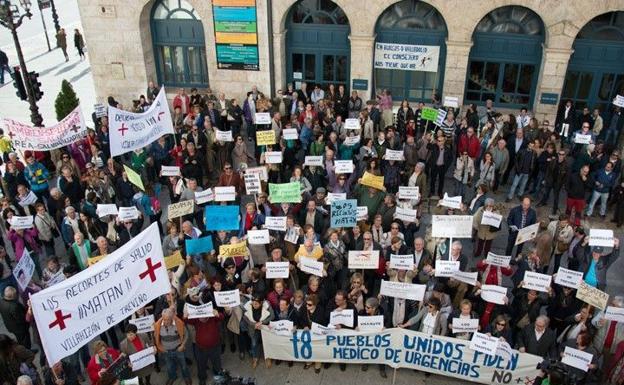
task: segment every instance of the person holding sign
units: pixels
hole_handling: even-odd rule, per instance
[[[598,171],[595,175],[595,180],[593,188],[592,196],[587,209],[587,216],[591,217],[593,214],[594,207],[598,200],[601,199],[600,214],[601,218],[605,219],[606,213],[607,203],[611,189],[614,187],[617,180],[618,174],[613,171],[613,163],[608,162],[603,169]]]
[[[430,173],[430,182],[429,197],[431,197],[435,191],[438,197],[442,197],[444,194],[444,188],[445,176],[449,166],[453,163],[453,156],[452,151],[446,144],[446,137],[442,135],[438,135],[436,142],[431,151],[429,159]],[[436,181],[437,183],[437,190],[436,187]]]
[[[472,332],[462,331],[453,329],[453,325],[455,320],[465,321],[468,320],[475,320],[478,328],[478,314],[472,310],[472,301],[465,299],[461,301],[459,306],[459,310],[453,310],[448,318],[448,328],[450,332],[450,336],[460,339],[468,340],[472,340]]]
[[[514,257],[522,252],[523,244],[517,245],[514,255],[512,254],[518,234],[519,230],[534,224],[537,222],[537,214],[535,209],[531,208],[531,197],[524,197],[520,206],[517,206],[511,209],[507,218],[507,223],[509,227],[509,232],[507,245],[505,255],[511,255]]]
[[[267,300],[266,302],[261,295],[254,295],[251,301],[249,301],[243,305],[243,320],[241,321],[247,323],[247,331],[251,340],[251,345],[250,352],[252,360],[252,368],[255,369],[258,363],[259,349],[261,335],[260,330],[263,325],[268,325],[275,317],[274,312]],[[272,362],[270,358],[265,358],[265,364],[268,370],[272,365]]]
[[[491,224],[485,224],[483,219],[484,213],[501,215],[500,214],[499,210],[495,208],[495,202],[493,198],[486,198],[485,201],[484,206],[479,208],[473,217],[473,228],[476,232],[477,238],[477,243],[474,251],[473,258],[481,258],[487,255],[491,249],[492,242],[496,237],[501,227],[500,220],[498,227]]]
[[[331,319],[331,313],[337,312],[340,313],[347,312],[351,312],[353,317],[352,320],[353,321],[352,326],[341,324],[337,324],[333,326],[337,329],[354,329],[357,324],[357,310],[353,304],[348,301],[348,296],[346,292],[342,290],[337,290],[333,300],[327,305],[326,314],[326,319]],[[346,363],[340,363],[339,366],[341,371],[346,371]]]
[[[620,253],[619,246],[619,239],[614,237],[614,246],[611,252],[606,252],[605,248],[601,246],[589,246],[589,244],[584,246],[584,256],[579,266],[578,271],[584,271],[584,281],[589,285],[604,291],[607,285],[607,271],[618,258]]]
[[[161,318],[154,323],[154,332],[155,344],[157,351],[163,355],[167,369],[167,384],[172,385],[177,378],[177,369],[179,366],[186,385],[191,385],[191,374],[186,364],[184,353],[188,336],[183,321],[178,318],[172,308],[167,308],[162,311]]]
[[[404,323],[397,326],[401,328],[407,328],[421,332],[430,335],[447,335],[447,320],[445,315],[440,311],[441,307],[441,302],[439,298],[431,296],[426,306],[423,306],[421,310],[416,315],[409,319]]]
[[[359,317],[370,317],[381,316],[383,320],[383,313],[379,300],[375,297],[371,297],[366,300],[364,309],[360,310],[358,314]],[[378,364],[379,371],[381,378],[387,378],[386,369],[384,364]],[[360,367],[362,371],[368,371],[368,364],[364,364]],[[358,326],[355,330],[361,330]]]
[[[541,315],[536,318],[535,322],[524,327],[518,335],[517,347],[520,352],[533,354],[544,358],[545,359],[555,359],[557,355],[556,350],[556,335],[554,331],[549,328],[549,319],[546,315]]]
[[[590,333],[586,331],[580,333],[574,338],[566,340],[561,352],[560,355],[563,359],[563,365],[567,370],[568,376],[576,379],[578,384],[584,384],[590,381],[593,383],[598,383],[599,379],[596,370],[598,366],[599,355],[597,350],[591,345],[592,337]],[[590,363],[579,360],[568,361],[565,357],[565,353],[569,348],[586,353],[591,356]]]
[[[136,325],[129,323],[125,329],[126,338],[120,342],[120,352],[128,356],[140,352],[146,349],[153,349],[153,347],[149,345],[148,340],[138,334],[138,329]],[[154,370],[154,364],[150,364],[138,370],[133,370],[133,376],[139,377],[141,385],[149,385],[151,384],[150,380],[151,374]]]
[[[93,345],[94,354],[91,358],[86,368],[90,380],[92,385],[98,385],[100,378],[115,361],[120,357],[120,353],[118,350],[108,347],[106,343],[98,339]]]

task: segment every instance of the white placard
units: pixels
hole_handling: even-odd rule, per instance
[[[305,156],[305,160],[304,165],[307,166],[322,166],[323,164],[323,156]]]
[[[214,200],[217,202],[232,201],[236,201],[236,193],[235,186],[214,186]]]
[[[357,212],[356,219],[359,221],[368,219],[368,207],[366,206],[357,206]]]
[[[507,256],[499,255],[490,252],[489,251],[486,259],[486,263],[490,265],[502,267],[509,267],[511,258],[511,256]]]
[[[156,362],[155,357],[156,350],[154,346],[150,346],[136,353],[128,355],[132,367],[132,371],[136,372]]]
[[[583,278],[584,273],[579,271],[571,270],[561,267],[560,267],[556,274],[554,282],[557,284],[570,288],[577,289],[579,285]]]
[[[33,215],[29,216],[19,216],[13,215],[8,221],[12,229],[16,230],[23,229],[28,229],[33,227],[34,219]],[[111,206],[115,206],[115,210],[116,210],[116,206],[114,204]]]
[[[271,262],[269,261],[265,263],[266,271],[266,278],[268,279],[285,278],[289,278],[289,273],[290,263],[286,261],[284,262]]]
[[[270,113],[266,112],[259,112],[255,113],[255,124],[259,125],[266,124],[271,124],[271,118]]]
[[[325,199],[325,201],[327,205],[331,205],[331,204],[333,201],[344,200],[346,199],[347,195],[346,193],[330,193],[332,192],[328,193]]]
[[[516,245],[518,245],[531,240],[535,238],[539,229],[539,222],[532,225],[519,229],[515,244]]]
[[[477,318],[473,319],[469,319],[457,317],[454,317],[452,323],[452,327],[453,333],[473,333],[478,331],[479,323],[479,319]]]
[[[297,244],[300,235],[301,229],[299,226],[295,226],[288,230],[287,229],[284,239],[286,241],[293,244]]]
[[[154,326],[155,320],[153,314],[146,316],[129,320],[129,322],[137,327],[137,333],[146,333],[154,331]]]
[[[505,360],[507,361],[511,360],[511,359],[513,355],[513,350],[510,344],[503,340],[499,339],[499,344],[497,350],[496,355],[501,357]]]
[[[507,296],[507,288],[501,286],[493,285],[481,285],[481,297],[484,301],[493,303],[501,305],[504,305],[506,300],[505,299]]]
[[[359,124],[359,119],[355,118],[349,118],[345,120],[344,125],[344,129],[350,130],[354,130],[361,129],[360,122]]]
[[[304,257],[299,258],[299,266],[300,270],[306,273],[321,277],[323,276],[323,263],[310,258]]]
[[[268,164],[281,164],[283,161],[283,153],[280,151],[268,151],[264,153],[265,155],[265,162]]]
[[[98,204],[96,208],[96,212],[99,218],[101,218],[108,215],[117,215],[118,213],[118,209],[116,205],[117,204]]]
[[[403,200],[418,200],[420,196],[419,187],[417,186],[412,187],[404,186],[399,186],[399,190],[397,196],[398,199]]]
[[[620,323],[624,323],[624,308],[617,307],[613,306],[608,306],[605,311],[604,316],[605,319],[615,321]]]
[[[384,315],[377,315],[375,316],[358,316],[358,327],[359,331],[379,331],[383,330],[384,326]]]
[[[432,237],[437,238],[472,238],[472,223],[473,217],[469,215],[432,215]]]
[[[214,317],[214,311],[212,302],[208,302],[208,303],[200,305],[193,305],[189,303],[185,304],[187,312],[188,319],[207,318]]]
[[[232,131],[222,131],[217,129],[216,131],[215,129],[215,137],[217,141],[226,142],[234,142],[233,138]]]
[[[564,350],[562,359],[561,360],[562,363],[587,372],[589,369],[589,365],[592,363],[593,355],[584,351],[579,350],[568,346],[566,346]]]
[[[482,216],[481,225],[489,225],[494,227],[499,228],[503,218],[501,214],[499,214],[489,211],[485,210],[481,213],[483,214]]]
[[[476,332],[474,332],[470,344],[470,349],[486,354],[493,356],[495,357],[498,346],[500,340],[496,337],[488,336],[487,334]]]
[[[404,159],[404,155],[402,150],[396,150],[386,149],[384,156],[385,160],[403,161]]]
[[[614,247],[614,234],[613,230],[607,229],[590,229],[589,234],[589,246],[593,246]]]
[[[396,70],[438,72],[438,66],[440,46],[416,45],[398,44],[377,42],[375,44],[374,67],[378,68]]]
[[[334,170],[336,174],[348,174],[353,173],[354,169],[354,165],[352,160],[335,160],[334,163]]]
[[[404,270],[412,270],[414,266],[414,258],[413,254],[401,255],[391,254],[390,261],[390,265],[389,265],[391,269]]]
[[[460,209],[462,204],[462,196],[457,196],[451,197],[446,193],[445,193],[441,202],[439,203],[443,206],[454,209]]]
[[[348,253],[348,269],[377,269],[379,264],[379,250],[366,251],[360,250],[350,250]]]
[[[293,72],[293,79],[294,79],[298,80],[303,79],[303,73],[301,72]],[[298,87],[297,84],[295,88],[299,89],[300,88],[300,84]],[[297,82],[295,83],[299,83],[301,82]]]
[[[214,291],[215,302],[218,307],[234,307],[240,305],[240,294],[239,289],[236,289],[228,291]]]
[[[526,271],[523,280],[523,288],[530,290],[534,290],[542,292],[548,292],[550,287],[552,276],[544,274],[528,271]]]
[[[247,168],[245,172],[245,174],[259,174],[260,176],[261,181],[267,182],[268,180],[268,170],[266,166],[258,166],[260,167]]]
[[[34,273],[35,268],[35,264],[28,251],[25,247],[22,254],[20,260],[16,264],[13,270],[13,275],[17,282],[19,287],[23,291],[27,287],[31,280]]]
[[[214,194],[212,189],[211,188],[207,188],[206,190],[194,192],[195,200],[198,205],[201,204],[215,200],[214,199]]]
[[[138,210],[135,206],[130,206],[132,207],[119,207],[118,212],[118,219],[121,221],[138,219],[139,215],[139,211]]]
[[[449,107],[458,108],[459,106],[459,97],[445,96],[444,95],[443,102],[443,106],[445,107]]]
[[[94,105],[94,111],[97,119],[105,116],[107,116],[107,109],[105,105],[101,103],[97,103],[95,104]]]
[[[256,245],[264,245],[270,243],[269,229],[262,229],[260,230],[247,230],[247,240],[249,244]]]
[[[180,168],[181,167],[175,166],[161,166],[161,176],[179,176],[181,175]]]
[[[286,231],[286,227],[287,217],[283,216],[279,217],[275,217],[271,216],[272,217],[266,217],[265,220],[265,228],[276,231]]]
[[[442,126],[446,117],[447,113],[447,111],[443,109],[440,108],[436,111],[438,111],[435,121],[433,123],[438,126]]]
[[[313,322],[311,326],[310,331],[312,335],[312,339],[316,339],[323,338],[328,335],[334,333],[336,329],[335,329],[333,325],[329,324],[326,326]]]
[[[283,129],[282,132],[283,138],[287,140],[296,140],[299,138],[298,133],[296,128],[291,128],[289,129]]]
[[[288,320],[281,320],[277,321],[273,321],[269,323],[269,328],[273,333],[277,335],[288,336],[292,335],[294,329],[294,325],[292,321]]]
[[[346,146],[350,146],[357,145],[360,141],[360,136],[358,135],[356,136],[347,136],[344,141],[344,143]]]
[[[330,325],[343,325],[349,327],[354,327],[354,309],[345,309],[341,310],[337,309],[330,313]]]
[[[389,297],[400,298],[418,301],[422,301],[426,290],[426,285],[415,284],[382,280],[381,283],[380,294]]]
[[[577,144],[590,144],[592,141],[592,135],[590,134],[586,134],[576,133],[575,135],[574,142]]]
[[[460,270],[460,261],[456,261],[436,260],[435,263],[435,277],[452,277],[456,271]]]
[[[261,192],[261,186],[260,175],[258,174],[245,174],[244,177],[245,186],[247,194],[260,194]]]
[[[613,104],[620,107],[624,107],[624,96],[618,95],[617,94],[613,101]]]
[[[452,278],[461,282],[463,282],[469,285],[475,285],[477,280],[478,274],[478,272],[467,272],[457,271],[453,274]]]
[[[409,223],[416,222],[417,218],[417,210],[415,209],[409,209],[397,206],[395,210],[394,218]]]

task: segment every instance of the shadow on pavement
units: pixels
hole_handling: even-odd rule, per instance
[[[67,80],[71,83],[73,83],[82,77],[91,72],[91,68],[89,67],[87,68],[86,68],[82,71],[76,75]]]

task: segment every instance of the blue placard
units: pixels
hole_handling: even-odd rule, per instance
[[[347,227],[355,227],[357,220],[357,200],[353,199],[349,199],[345,200],[336,200],[332,202],[331,207],[331,218],[330,225],[332,228]]]
[[[368,90],[368,80],[366,79],[352,79],[352,89],[355,90]]]
[[[245,22],[256,22],[256,7],[229,7],[213,6],[213,17],[215,21],[222,21]]]
[[[185,246],[187,255],[195,255],[203,253],[208,253],[214,249],[211,236],[206,236],[201,238],[193,239],[187,239],[185,242]]]
[[[205,220],[206,230],[210,231],[229,230],[239,230],[239,206],[229,205],[231,206],[205,206]]]
[[[559,95],[556,93],[543,93],[541,94],[540,103],[543,104],[551,105],[555,105],[558,103]]]

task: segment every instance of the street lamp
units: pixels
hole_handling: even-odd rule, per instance
[[[17,53],[21,71],[26,86],[27,98],[30,106],[31,116],[31,120],[34,126],[41,127],[43,120],[36,103],[37,97],[39,93],[36,77],[39,76],[33,72],[34,76],[31,77],[27,70],[17,33],[17,30],[21,25],[25,17],[31,18],[32,14],[30,11],[32,4],[30,0],[20,0],[19,2],[25,13],[20,16],[18,7],[9,0],[0,0],[0,23],[11,31]]]

